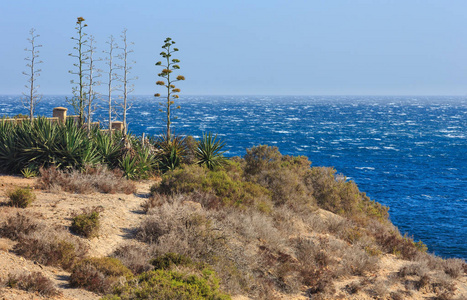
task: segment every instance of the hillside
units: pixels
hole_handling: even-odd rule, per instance
[[[116,293],[123,299],[136,299],[132,291],[143,286],[142,277],[135,281],[137,274],[156,274],[161,277],[180,273],[180,282],[189,282],[210,289],[204,299],[245,299],[465,299],[467,295],[466,264],[460,260],[444,260],[424,253],[423,245],[400,236],[386,219],[384,208],[356,193],[354,184],[331,174],[327,168],[312,168],[306,177],[300,175],[302,162],[284,156],[281,166],[275,166],[283,173],[263,177],[268,167],[256,165],[256,172],[239,160],[222,171],[212,171],[196,166],[188,166],[166,173],[161,180],[136,181],[133,193],[103,193],[87,190],[83,193],[65,192],[61,181],[45,189],[43,180],[0,175],[0,299],[97,299],[112,292],[120,283],[131,282]],[[69,231],[73,217],[85,211],[98,211],[100,226],[97,237],[85,238]],[[26,208],[9,207],[7,193],[12,187],[35,187],[36,200]],[[82,261],[88,257],[116,257],[127,267],[120,275],[109,275],[91,263],[83,267]],[[31,285],[21,285],[21,279],[37,271],[52,282],[38,293]],[[54,245],[64,242],[74,246],[72,259],[65,260]],[[81,271],[81,288],[70,287],[70,273]],[[311,190],[301,190],[296,178],[308,178]],[[240,179],[240,168],[252,176],[247,180]],[[354,199],[357,194],[361,197],[354,204],[344,203],[343,199]],[[194,290],[187,289],[180,292],[189,300]],[[123,186],[128,183],[122,178],[118,185]],[[168,291],[162,299],[172,299]],[[92,280],[98,282],[99,288],[91,284]],[[10,278],[18,279],[13,285]]]

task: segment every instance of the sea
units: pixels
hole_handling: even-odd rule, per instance
[[[417,241],[421,239],[428,247],[428,251],[445,258],[467,258],[467,97],[381,96],[181,96],[176,104],[182,107],[174,112],[173,128],[176,134],[200,137],[206,132],[212,132],[225,141],[226,156],[243,156],[248,148],[262,144],[277,146],[282,154],[307,156],[314,166],[329,166],[356,183],[371,199],[390,207],[390,219],[399,229],[402,234],[406,233]],[[158,111],[159,107],[158,100],[151,96],[131,96],[131,108],[128,112],[129,130],[136,135],[157,136],[164,131],[164,115]],[[68,107],[73,112],[65,96],[43,96],[35,112],[40,115],[51,116],[53,107],[60,106]],[[0,96],[0,115],[13,115],[28,112],[22,107],[19,96]],[[94,114],[94,119],[106,123],[105,102],[101,101]],[[117,118],[121,119],[121,111]]]

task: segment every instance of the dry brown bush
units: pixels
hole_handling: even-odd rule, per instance
[[[153,269],[149,261],[156,256],[150,246],[138,244],[127,244],[119,247],[113,252],[112,256],[118,259],[129,269],[135,274],[140,274],[144,272]]]
[[[29,259],[34,260],[41,264],[48,265],[58,266],[64,269],[70,269],[79,259],[83,258],[87,251],[86,245],[78,238],[72,236],[62,229],[45,228],[40,231],[36,231],[26,235],[21,235],[19,238],[19,242],[15,245],[14,250],[16,253]]]
[[[171,204],[167,203],[150,211],[151,213],[142,224],[137,235],[140,240],[148,243],[157,244],[163,253],[170,252],[175,252],[186,255],[192,258],[197,259],[203,258],[208,259],[220,248],[224,247],[226,238],[224,234],[215,227],[213,215],[202,209],[197,209],[179,202]]]
[[[84,194],[96,192],[107,193],[121,193],[130,194],[136,192],[136,187],[134,183],[124,178],[123,177],[123,173],[119,170],[110,170],[105,166],[97,166],[95,167],[88,167],[83,171],[73,170],[68,172],[66,171],[62,171],[54,167],[51,167],[47,169],[41,168],[40,171],[41,176],[37,179],[37,187],[42,189],[51,190],[56,190],[59,186],[61,190],[72,193]]]
[[[256,211],[245,212],[241,212],[231,209],[226,211],[221,215],[216,216],[217,220],[221,219],[222,227],[231,232],[231,235],[235,235],[245,243],[252,241],[258,241],[258,245],[267,245],[272,251],[280,251],[287,252],[285,245],[287,242],[287,238],[275,225],[272,217]]]
[[[432,290],[436,295],[436,299],[444,300],[451,299],[452,299],[455,294],[456,288],[456,283],[448,276],[444,277],[442,276],[438,276],[438,278],[434,280],[433,281],[431,286]]]
[[[367,228],[370,235],[373,236],[376,242],[381,248],[385,253],[391,253],[406,259],[412,260],[416,260],[420,255],[422,253],[411,238],[405,236],[401,236],[398,230],[394,225],[382,224],[378,222],[373,221]]]
[[[364,286],[363,286],[361,281],[354,281],[346,285],[344,289],[350,294],[355,294],[359,292],[363,289]]]
[[[34,272],[30,273],[28,272],[24,272],[19,274],[14,274],[10,273],[5,281],[5,285],[11,288],[15,288],[23,290],[30,292],[36,292],[43,296],[49,297],[56,296],[61,294],[55,287],[53,283],[50,279],[39,272]]]
[[[375,299],[385,299],[385,298],[389,293],[389,289],[387,282],[380,280],[375,283],[372,288],[372,294],[376,296],[377,298]]]
[[[428,272],[428,268],[426,264],[422,263],[409,263],[411,264],[407,264],[400,268],[398,272],[398,276],[402,277],[411,276],[415,275],[420,277],[426,275]]]
[[[391,292],[390,295],[390,299],[393,300],[402,300],[406,299],[406,297],[403,293],[399,291],[394,291],[396,292]]]
[[[158,207],[167,202],[169,202],[168,200],[171,196],[155,193],[156,194],[151,194],[149,197],[141,206],[142,207],[144,212],[146,213],[150,210],[155,207]]]
[[[224,211],[208,211],[201,207],[197,207],[187,204],[184,197],[176,197],[174,203],[166,203],[150,210],[146,219],[142,224],[137,235],[140,240],[152,245],[154,251],[161,255],[170,252],[182,254],[196,261],[202,261],[210,264],[222,279],[223,288],[231,292],[249,292],[256,289],[255,284],[252,280],[251,268],[255,265],[245,253],[242,244],[236,244],[234,240],[228,237],[227,227],[217,220],[225,217]]]
[[[69,280],[71,287],[81,287],[94,292],[103,294],[110,293],[114,287],[118,285],[126,279],[131,277],[132,275],[131,271],[120,262],[117,258],[103,257],[99,258],[95,257],[81,260],[72,268],[71,274]]]
[[[368,255],[364,249],[359,248],[356,246],[352,246],[347,249],[344,255],[340,264],[341,274],[358,275],[363,275],[368,272],[374,272],[379,269],[378,262],[378,258],[373,256]]]
[[[453,258],[449,258],[444,261],[444,267],[443,265],[444,272],[448,275],[453,278],[457,278],[461,277],[464,273],[464,269],[466,264],[464,260],[460,259]]]
[[[3,237],[8,238],[12,240],[18,240],[21,235],[27,235],[39,229],[41,225],[36,221],[29,217],[24,214],[17,212],[17,215],[9,215],[4,222],[0,223],[0,236]]]

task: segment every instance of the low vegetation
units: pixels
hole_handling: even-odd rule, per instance
[[[76,234],[88,238],[96,237],[99,235],[100,223],[100,209],[96,208],[92,209],[84,209],[83,212],[73,217],[71,226],[70,230]]]
[[[15,207],[24,208],[25,208],[33,202],[36,198],[35,194],[34,193],[29,187],[25,188],[18,187],[8,192],[7,191],[7,195],[10,200],[10,205]]]
[[[218,280],[213,272],[205,269],[201,274],[191,274],[183,272],[167,270],[156,270],[143,273],[123,286],[116,288],[114,294],[101,298],[104,299],[120,299],[124,300],[135,299],[169,299],[192,300],[227,300],[231,297],[218,291]]]
[[[127,157],[146,162],[145,155],[154,150],[154,161],[158,161],[157,167],[151,166],[146,170],[158,169],[162,179],[151,186],[150,195],[142,206],[146,215],[127,244],[120,245],[109,257],[87,257],[86,238],[98,236],[102,207],[88,208],[72,216],[70,230],[79,236],[72,235],[64,228],[50,228],[28,216],[25,210],[18,210],[0,222],[0,236],[17,241],[12,251],[40,264],[60,267],[71,272],[70,285],[90,290],[109,299],[230,299],[230,295],[243,294],[255,299],[275,299],[276,295],[304,294],[313,299],[332,299],[340,297],[385,297],[389,299],[408,299],[415,293],[430,293],[437,299],[452,299],[456,294],[455,281],[464,276],[467,266],[461,259],[442,259],[429,254],[425,245],[401,234],[388,218],[388,208],[369,199],[356,185],[331,168],[313,167],[307,158],[282,155],[276,147],[260,146],[251,148],[243,158],[219,159],[218,163],[201,162],[198,150],[204,144],[185,138],[173,137],[171,141],[162,139],[150,142],[143,152],[135,148],[125,150]],[[130,170],[142,169],[107,165],[85,165],[80,169],[68,169],[55,166],[41,168],[37,186],[51,191],[63,190],[74,193],[135,193],[135,187]],[[382,256],[394,256],[407,262],[394,276],[382,277],[378,275]],[[341,286],[349,278],[355,279]],[[208,135],[203,138],[214,139]]]
[[[115,193],[123,193],[128,194],[135,193],[136,189],[135,184],[127,179],[123,178],[123,173],[119,170],[109,170],[107,167],[98,165],[94,167],[86,167],[83,171],[75,170],[68,171],[64,170],[60,170],[52,166],[47,169],[41,168],[39,177],[36,186],[42,189],[54,191],[65,191],[71,193],[77,193],[82,194],[98,192],[114,194]]]
[[[111,292],[113,288],[123,280],[130,279],[132,275],[131,271],[127,268],[116,258],[104,257],[100,258],[89,258],[82,260],[75,265],[72,270],[69,281],[72,287],[80,287],[97,293],[104,294]]]
[[[63,227],[52,228],[24,214],[17,213],[8,217],[2,222],[0,222],[0,237],[5,237],[17,241],[13,248],[14,252],[24,257],[35,261],[40,264],[60,267],[64,269],[70,269],[74,264],[85,256],[87,252],[87,246],[78,238],[71,236]]]
[[[87,252],[87,246],[79,239],[68,235],[65,231],[49,229],[41,231],[36,231],[30,234],[22,236],[14,248],[14,252],[28,259],[34,260],[41,264],[55,266],[68,270],[78,261],[84,257]]]
[[[9,122],[0,122],[0,171],[12,174],[18,174],[22,171],[25,176],[31,176],[38,173],[40,168],[46,169],[53,166],[61,170],[68,170],[72,169],[83,170],[88,166],[105,165],[110,169],[119,169],[123,171],[125,176],[131,178],[147,178],[157,171],[157,164],[155,152],[155,148],[143,147],[141,140],[133,136],[123,139],[120,133],[109,135],[94,126],[89,132],[86,128],[77,126],[71,119],[65,124],[53,123],[44,118],[38,118],[31,122],[21,122],[17,124]]]
[[[39,272],[34,272],[30,273],[28,272],[24,272],[19,274],[14,274],[10,273],[4,283],[4,285],[10,288],[15,288],[23,290],[30,292],[35,292],[45,297],[51,297],[60,295],[60,293],[55,287],[53,283],[50,279]]]

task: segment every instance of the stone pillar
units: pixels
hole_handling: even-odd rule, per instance
[[[53,109],[53,117],[58,117],[59,121],[57,122],[64,124],[66,123],[67,112],[67,108],[61,107],[57,107]]]
[[[119,121],[116,121],[112,122],[112,130],[123,131],[123,122]]]

